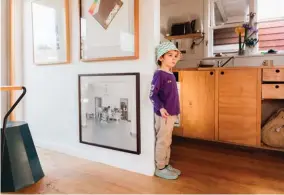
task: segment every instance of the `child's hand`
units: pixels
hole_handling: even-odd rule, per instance
[[[167,118],[169,115],[166,109],[162,108],[160,110],[161,115],[163,118]]]

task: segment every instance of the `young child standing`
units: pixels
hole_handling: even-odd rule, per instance
[[[171,150],[170,148],[172,141],[172,133],[174,126],[175,121],[177,121],[180,110],[178,91],[175,77],[171,70],[176,64],[179,60],[181,56],[180,52],[173,43],[169,42],[162,42],[157,48],[156,55],[157,57],[156,61],[160,68],[155,72],[153,77],[150,94],[150,98],[154,106],[155,118],[156,143],[155,148],[155,162],[156,166],[155,175],[162,178],[167,179],[177,179],[181,172],[177,169],[173,168],[169,163]]]

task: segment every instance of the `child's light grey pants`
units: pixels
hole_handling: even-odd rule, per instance
[[[163,118],[155,114],[155,125],[156,137],[155,154],[155,158],[156,168],[161,169],[168,165],[169,163],[171,151],[170,147],[172,142],[172,135],[174,124],[177,120],[177,116],[168,116],[167,118]]]

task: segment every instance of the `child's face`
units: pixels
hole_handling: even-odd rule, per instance
[[[170,51],[168,52],[161,57],[160,57],[159,61],[160,60],[162,65],[160,66],[165,66],[169,68],[170,68],[174,67],[179,60],[180,58],[180,52],[176,51]]]

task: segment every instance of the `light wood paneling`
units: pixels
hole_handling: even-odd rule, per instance
[[[181,127],[175,127],[174,126],[173,135],[180,136],[182,137],[183,135],[183,128]]]
[[[258,69],[246,69],[242,70],[240,69],[238,70],[224,70],[220,71],[219,78],[219,139],[220,141],[256,146],[257,144],[256,140],[257,138],[257,131],[261,131],[257,127],[257,87]]]
[[[275,82],[279,81],[284,82],[284,68],[272,68],[268,69],[263,69],[263,81],[275,81]]]
[[[262,71],[261,69],[257,69],[257,86],[256,103],[257,104],[256,107],[257,111],[256,109],[257,116],[256,114],[257,119],[256,117],[257,122],[256,127],[257,132],[256,133],[256,144],[257,146],[261,146],[261,123],[262,107],[261,90],[262,82],[261,77],[262,79]]]
[[[216,70],[215,73],[215,101],[214,99],[215,103],[215,117],[214,115],[215,121],[215,140],[218,140],[219,138],[219,70]]]
[[[261,128],[265,119],[271,115],[267,113],[267,109],[263,109],[264,100],[262,100],[262,83],[263,73],[270,75],[278,74],[284,69],[282,65],[276,68],[266,67],[244,67],[222,68],[207,68],[178,70],[183,73],[185,78],[182,83],[181,89],[182,93],[182,98],[187,98],[196,95],[198,96],[199,92],[193,91],[200,87],[205,88],[209,85],[205,87],[199,83],[194,74],[199,75],[192,72],[215,72],[215,83],[211,86],[215,91],[214,101],[215,103],[214,110],[215,126],[214,124],[215,141],[234,144],[237,145],[245,145],[261,147]],[[192,137],[200,139],[208,140],[208,138],[198,135],[196,136],[188,134],[192,125],[198,111],[198,110],[194,113],[190,113],[188,100],[182,100],[181,109],[185,109],[181,116],[185,119],[181,121],[181,128],[177,128],[176,135],[187,137]],[[197,103],[202,110],[207,100],[196,99],[201,100]],[[284,83],[275,81],[273,80],[278,80],[272,78],[274,85],[284,85]],[[268,83],[272,86],[272,81]],[[277,101],[282,101],[282,99],[278,99]]]
[[[262,87],[262,98],[265,99],[284,99],[284,84],[263,84]]]
[[[215,137],[214,128],[215,130],[215,108],[215,78],[214,71],[184,71],[183,74],[183,82],[182,86],[183,94],[182,100],[183,112],[183,137],[192,137],[213,140]]]
[[[179,127],[175,127],[173,131],[173,135],[180,136],[182,137],[183,135],[183,113],[182,115],[183,110],[182,101],[182,97],[183,91],[181,90],[182,88],[182,73],[183,72],[179,71],[176,73],[178,74],[178,78],[179,78],[177,82],[179,82],[179,93],[180,109],[180,125]]]

